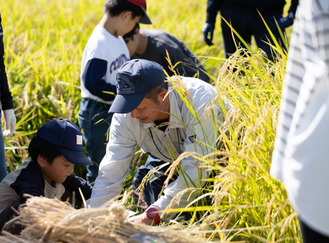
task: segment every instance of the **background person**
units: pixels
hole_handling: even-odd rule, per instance
[[[168,58],[167,51],[171,62],[175,67],[176,74],[188,77],[196,77],[209,83],[209,78],[203,66],[193,53],[189,50],[183,42],[171,34],[160,30],[140,30],[138,23],[133,30],[123,36],[129,50],[131,59],[145,59],[159,63],[164,69],[169,76],[176,75],[170,68],[170,65],[167,59]]]
[[[13,100],[9,89],[7,77],[4,62],[4,53],[3,34],[3,30],[1,22],[1,13],[0,16],[0,94],[1,108],[2,112],[0,114],[0,182],[6,176],[7,172],[6,168],[5,153],[4,136],[10,136],[14,133],[16,125],[16,118],[13,109]],[[4,119],[5,130],[2,133],[2,126],[1,117],[5,118]]]
[[[123,63],[130,59],[129,52],[125,43],[121,36],[133,29],[137,22],[148,24],[152,24],[146,13],[146,0],[106,0],[104,4],[104,15],[99,24],[96,26],[89,39],[84,50],[81,65],[81,93],[82,99],[78,113],[78,122],[83,131],[83,136],[86,149],[89,157],[94,164],[87,167],[87,179],[88,183],[92,184],[97,176],[99,163],[105,154],[106,144],[108,140],[108,131],[112,116],[108,111],[115,96],[117,82],[115,76],[118,70]]]
[[[298,0],[291,0],[291,5],[289,9],[287,18],[282,16],[285,4],[286,4],[285,0],[231,0],[207,0],[207,12],[206,21],[202,29],[204,40],[208,45],[213,45],[212,41],[214,32],[217,13],[220,12],[221,18],[221,28],[225,55],[227,59],[231,55],[236,52],[237,48],[246,48],[240,39],[232,31],[232,27],[249,46],[251,43],[252,36],[254,36],[257,46],[264,51],[269,59],[273,61],[275,58],[275,54],[270,45],[268,43],[270,42],[273,46],[273,41],[264,23],[264,20],[271,30],[276,40],[281,43],[281,47],[285,49],[282,40],[281,35],[277,28],[276,21],[277,21],[283,33],[285,28],[293,24],[294,18],[298,3]],[[229,24],[229,25],[223,20],[224,18]]]
[[[329,130],[329,81],[329,1],[323,0],[301,0],[298,9],[291,39],[288,60],[282,93],[279,117],[271,168],[271,175],[283,182],[287,190],[289,200],[298,214],[303,238],[303,242],[329,242],[329,210],[328,206],[329,196],[328,190],[329,178],[328,174],[329,168],[328,160],[329,156],[328,142]]]
[[[133,222],[149,224],[160,222],[160,215],[154,211],[165,209],[176,195],[191,187],[201,187],[202,179],[207,177],[206,169],[199,167],[201,162],[190,156],[182,160],[180,164],[181,171],[160,195],[164,181],[168,178],[163,174],[173,161],[184,152],[196,153],[200,156],[210,153],[211,148],[216,147],[216,140],[213,121],[207,114],[207,109],[212,109],[215,118],[223,121],[223,113],[217,105],[211,105],[210,102],[217,97],[216,89],[209,84],[195,78],[181,77],[168,82],[161,66],[157,63],[143,59],[137,59],[126,62],[117,73],[118,91],[109,112],[114,112],[110,129],[110,136],[105,156],[100,164],[100,168],[89,203],[93,207],[102,205],[122,193],[123,181],[129,172],[131,161],[138,147],[149,154],[147,162],[138,169],[133,181],[133,197],[135,205],[143,198],[148,208],[145,213],[129,219]],[[188,102],[198,114],[194,116],[174,87],[176,81],[186,88]],[[144,186],[144,190],[138,191],[143,179],[150,170],[154,170],[149,181]],[[182,196],[180,202],[174,207],[185,207],[188,203],[189,192]],[[205,146],[205,142],[210,146]]]

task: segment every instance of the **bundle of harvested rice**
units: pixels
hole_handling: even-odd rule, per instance
[[[91,242],[95,243],[116,242],[130,242],[134,243],[145,242],[155,243],[172,242],[186,243],[191,242],[204,242],[200,239],[192,238],[182,231],[170,230],[163,228],[131,223],[127,221],[128,216],[123,205],[119,203],[112,203],[110,207],[75,209],[69,205],[56,199],[52,199],[41,197],[32,197],[27,200],[25,207],[20,208],[19,215],[6,225],[21,224],[24,228],[19,235],[15,235],[3,230],[3,236],[0,236],[0,242],[65,242],[69,243],[74,242]]]

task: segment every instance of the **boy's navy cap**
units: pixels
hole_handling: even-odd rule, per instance
[[[135,5],[140,6],[144,13],[144,15],[139,22],[139,23],[146,24],[152,24],[152,23],[146,12],[146,0],[125,0]]]
[[[84,153],[83,150],[82,135],[80,129],[74,124],[67,120],[51,120],[38,129],[36,136],[52,144],[54,144],[58,151],[70,162],[76,165],[92,165],[92,163],[89,159]]]
[[[118,83],[117,88],[117,94],[110,108],[109,113],[128,113],[135,109],[142,101],[145,97],[148,91],[164,83],[165,77],[166,77],[161,65],[155,62],[143,59],[134,59],[124,63],[117,72],[116,77]]]

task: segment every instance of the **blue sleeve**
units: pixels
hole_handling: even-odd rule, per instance
[[[90,60],[89,60],[82,74],[82,80],[87,90],[92,94],[106,101],[111,101],[114,99],[115,95],[114,96],[113,93],[116,94],[116,86],[108,83],[104,80],[104,77],[106,73],[107,69],[107,61],[100,59],[95,58]],[[110,94],[107,92],[111,92],[112,94]]]
[[[290,13],[290,12],[294,13],[295,16],[297,8],[297,7],[299,3],[299,0],[291,0],[291,4],[288,12]]]
[[[16,201],[7,206],[7,208],[2,211],[0,215],[0,229],[9,220],[16,215],[16,214],[13,208],[17,210],[19,206],[24,204],[27,199],[26,194],[34,196],[44,196],[44,179],[41,172],[35,163],[31,162],[17,177],[15,181],[9,186],[14,189],[17,195],[19,196]]]
[[[44,177],[43,177],[41,172],[37,165],[32,162],[24,169],[21,172],[14,182],[9,186],[14,189],[17,195],[19,195],[22,203],[25,203],[26,199],[25,194],[28,194],[34,196],[44,196],[44,190],[45,186]]]
[[[206,16],[206,22],[209,23],[215,23],[217,14],[221,7],[221,0],[209,0],[207,1]]]
[[[4,226],[8,221],[17,216],[16,210],[15,212],[13,209],[13,208],[17,210],[19,206],[20,205],[24,203],[25,203],[25,201],[23,202],[22,203],[21,198],[19,198],[11,204],[6,207],[0,214],[0,229],[3,229]],[[18,233],[21,231],[22,227],[18,224],[11,224],[10,226],[6,228],[6,231],[8,231],[12,233]]]

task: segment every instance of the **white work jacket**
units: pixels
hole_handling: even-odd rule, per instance
[[[195,152],[199,156],[205,155],[213,151],[216,147],[216,128],[212,118],[208,111],[210,106],[210,101],[214,100],[217,95],[213,86],[198,79],[192,78],[180,77],[190,94],[185,94],[185,97],[190,97],[189,102],[197,113],[200,119],[199,121],[190,111],[180,96],[175,88],[169,93],[170,111],[169,125],[164,132],[157,128],[154,123],[144,124],[137,119],[131,117],[131,113],[123,114],[114,114],[110,129],[110,135],[106,153],[99,167],[99,174],[94,185],[91,198],[88,203],[92,206],[100,206],[107,202],[122,192],[123,182],[129,171],[132,159],[138,147],[144,151],[166,162],[172,162],[180,155],[184,152]],[[161,210],[167,206],[176,194],[187,188],[195,186],[200,187],[202,183],[202,178],[206,177],[205,168],[199,168],[201,161],[197,161],[191,156],[182,160],[180,164],[182,169],[186,174],[185,178],[191,178],[186,181],[180,173],[177,179],[164,190],[164,194],[153,204]],[[211,109],[217,120],[224,121],[217,102]],[[187,194],[176,207],[188,205]]]

